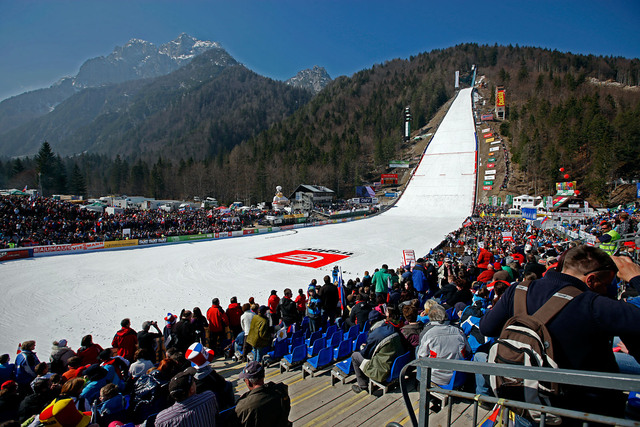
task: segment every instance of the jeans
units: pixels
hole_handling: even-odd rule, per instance
[[[492,396],[493,394],[490,388],[489,375],[475,374],[476,388],[476,394],[479,394],[487,396]],[[474,355],[473,360],[475,362],[480,362],[487,363],[488,354],[483,352],[478,352]]]

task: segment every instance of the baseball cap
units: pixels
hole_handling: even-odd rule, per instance
[[[239,379],[252,379],[263,378],[265,373],[263,367],[258,361],[252,361],[247,364],[243,370],[239,375]]]
[[[187,395],[193,382],[196,369],[192,367],[190,367],[177,374],[170,380],[168,388],[169,392],[172,397],[177,397],[181,395]]]

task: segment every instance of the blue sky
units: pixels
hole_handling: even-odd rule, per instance
[[[303,69],[318,65],[325,67],[331,76],[349,75],[375,64],[465,42],[537,46],[579,53],[640,58],[640,1],[508,1],[504,2],[369,0],[280,0],[180,0],[104,0],[0,0],[0,99],[40,87],[46,87],[64,76],[76,74],[81,64],[89,58],[106,55],[132,38],[138,38],[161,44],[173,39],[183,32],[204,40],[218,41],[236,59],[260,74],[279,80],[287,79]]]

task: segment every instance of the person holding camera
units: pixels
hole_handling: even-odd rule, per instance
[[[163,337],[163,335],[158,326],[156,321],[145,321],[142,325],[142,330],[137,333],[138,345],[138,349],[144,349],[146,355],[151,359],[149,359],[154,365],[157,361],[156,354],[157,347],[156,340]],[[157,332],[155,333],[149,331],[152,325]]]

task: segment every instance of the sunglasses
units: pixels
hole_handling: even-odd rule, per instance
[[[617,274],[618,270],[617,266],[613,263],[608,263],[604,265],[585,273],[583,273],[584,276],[588,276],[590,274],[603,271],[611,271]]]

